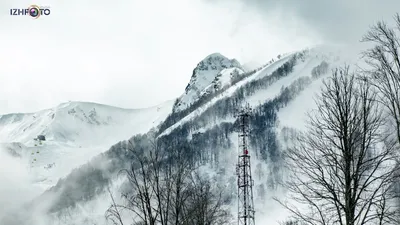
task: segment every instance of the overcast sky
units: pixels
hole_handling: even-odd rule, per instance
[[[382,19],[389,20],[400,7],[400,0],[301,0],[152,0],[138,1],[116,0],[112,1],[96,0],[72,0],[68,1],[38,0],[34,3],[38,5],[50,6],[52,15],[34,20],[24,16],[9,16],[9,8],[24,8],[32,4],[32,0],[1,0],[0,8],[0,114],[15,112],[30,112],[52,107],[67,101],[90,101],[128,108],[137,108],[148,107],[178,97],[183,91],[189,80],[193,69],[200,60],[214,52],[219,52],[230,58],[236,58],[242,63],[265,63],[280,53],[301,49],[315,44],[337,42],[357,42],[370,24]]]

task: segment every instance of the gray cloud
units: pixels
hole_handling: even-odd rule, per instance
[[[50,16],[34,20],[24,17],[8,16],[9,8],[22,8],[28,6],[31,2],[27,0],[7,0],[1,2],[0,29],[2,55],[0,57],[0,114],[4,113],[34,111],[53,106],[69,100],[91,101],[131,108],[147,107],[180,96],[190,78],[192,70],[201,59],[214,52],[219,52],[229,57],[236,58],[242,63],[252,62],[256,64],[265,63],[280,53],[302,49],[311,45],[326,42],[349,41],[359,40],[360,35],[376,20],[390,18],[398,7],[400,0],[385,0],[385,5],[376,1],[272,0],[268,1],[250,0],[170,0],[127,1],[117,0],[112,2],[103,0],[56,2],[48,0],[37,0],[36,4],[50,6],[52,11]]]
[[[284,13],[281,17],[295,18],[303,20],[307,26],[311,27],[317,33],[327,42],[352,42],[360,40],[362,36],[370,26],[380,20],[385,20],[389,22],[396,12],[400,12],[400,0],[384,0],[380,1],[376,0],[243,0],[248,7],[256,9],[260,13],[266,16],[270,13],[278,10]]]

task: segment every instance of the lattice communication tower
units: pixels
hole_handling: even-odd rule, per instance
[[[249,105],[244,106],[237,112],[237,116],[239,121],[239,126],[238,137],[239,141],[238,162],[236,169],[237,174],[238,178],[238,225],[255,225],[255,214],[253,196],[253,192],[252,188],[254,185],[254,181],[252,178],[251,172],[250,155],[248,147],[250,130],[249,125],[249,119],[251,115],[252,111]]]

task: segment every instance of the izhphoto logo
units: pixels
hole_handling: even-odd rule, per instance
[[[41,16],[47,16],[51,14],[50,7],[40,6],[34,5],[32,5],[27,8],[23,8],[17,9],[19,8],[14,8],[10,9],[10,15],[15,16],[27,16],[27,15],[35,19],[39,18]]]

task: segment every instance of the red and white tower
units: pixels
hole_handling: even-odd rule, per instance
[[[239,151],[237,168],[236,168],[238,179],[238,225],[255,225],[255,214],[253,198],[253,192],[252,188],[254,185],[254,181],[251,174],[250,153],[248,148],[249,132],[249,118],[252,111],[248,104],[246,106],[239,110],[237,116],[239,120],[239,130],[238,134],[239,144]]]

